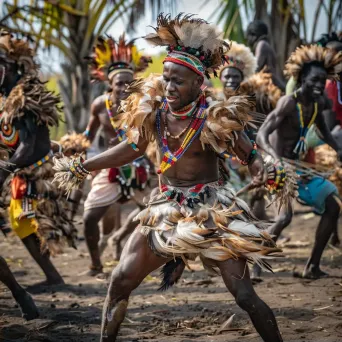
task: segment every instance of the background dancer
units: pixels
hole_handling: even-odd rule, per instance
[[[276,109],[268,115],[258,134],[257,143],[279,163],[284,157],[294,161],[302,158],[306,151],[306,134],[311,125],[316,124],[322,135],[324,141],[337,151],[341,158],[342,152],[333,138],[326,124],[322,113],[326,104],[324,93],[325,84],[327,79],[336,79],[342,68],[342,54],[319,46],[312,45],[299,47],[290,57],[285,67],[286,76],[293,76],[296,81],[300,83],[300,88],[292,95],[282,97],[278,102]],[[326,179],[314,175],[309,169],[308,172],[300,172],[301,177],[298,182],[299,190],[299,198],[303,203],[312,207],[322,216],[316,232],[315,243],[310,257],[303,272],[303,277],[316,279],[327,275],[320,268],[320,260],[325,247],[333,231],[337,229],[337,224],[340,211],[339,201],[335,199],[338,195],[336,187]],[[268,231],[275,236],[276,241],[281,231],[291,223],[293,213],[293,209],[289,206],[282,209],[275,224]],[[259,277],[261,268],[255,265],[254,270],[254,276]]]
[[[133,80],[135,72],[144,70],[148,65],[150,59],[142,56],[138,53],[133,41],[127,42],[123,34],[117,42],[110,37],[106,39],[100,37],[94,49],[93,54],[89,58],[91,76],[95,80],[109,82],[111,89],[103,95],[95,99],[91,107],[91,117],[85,134],[91,142],[94,138],[101,125],[105,133],[107,147],[116,145],[124,138],[116,128],[115,117],[121,100],[126,96],[125,89]],[[100,258],[114,227],[113,216],[117,217],[115,222],[120,222],[120,211],[115,209],[115,215],[111,215],[102,222],[102,233],[101,240],[98,224],[111,206],[119,201],[127,201],[132,198],[142,209],[143,205],[142,200],[146,193],[138,189],[147,185],[149,163],[143,158],[135,162],[134,166],[127,166],[123,169],[115,168],[103,170],[93,179],[92,186],[84,205],[84,233],[91,260],[89,275],[94,276],[102,272],[103,267]],[[139,208],[126,219],[125,227],[129,226],[125,231],[132,231],[136,225],[132,220],[134,216],[138,214]],[[141,173],[141,180],[136,183],[136,170]],[[117,239],[116,246],[121,247],[121,239]],[[117,260],[121,254],[121,250],[117,248]],[[135,186],[137,191],[132,190]]]
[[[49,253],[60,253],[65,243],[73,247],[76,232],[66,212],[63,196],[51,182],[53,176],[51,144],[49,136],[49,127],[58,125],[59,116],[58,112],[59,98],[47,91],[44,85],[38,78],[38,67],[33,59],[34,55],[27,42],[13,38],[10,33],[2,31],[0,35],[0,107],[1,111],[0,126],[0,138],[2,142],[8,148],[8,155],[0,170],[0,185],[3,208],[2,212],[4,223],[7,222],[8,206],[11,227],[20,238],[31,255],[45,273],[47,284],[60,284],[64,283],[62,278],[50,260]]]

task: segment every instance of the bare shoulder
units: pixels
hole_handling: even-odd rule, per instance
[[[290,95],[285,95],[281,97],[278,101],[276,106],[276,110],[279,111],[285,112],[287,113],[292,111],[295,110],[296,106],[296,102],[292,94]]]
[[[105,102],[106,96],[107,95],[102,95],[98,97],[92,102],[91,109],[92,116],[93,115],[98,115],[105,110],[106,106]]]
[[[257,45],[256,50],[258,50],[260,52],[266,52],[266,53],[272,50],[272,49],[269,43],[265,40],[261,40]]]

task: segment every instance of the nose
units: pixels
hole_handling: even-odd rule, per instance
[[[175,89],[175,88],[172,82],[167,82],[166,87],[166,91],[172,93]]]

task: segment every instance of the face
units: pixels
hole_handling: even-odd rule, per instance
[[[184,107],[193,101],[199,96],[200,88],[203,83],[204,78],[198,75],[187,67],[170,62],[165,62],[163,72],[163,86],[166,97],[169,105],[172,110],[178,110]]]
[[[241,72],[236,68],[232,67],[227,67],[229,68],[226,68],[222,71],[220,76],[220,80],[224,88],[230,88],[234,90],[236,90],[240,85],[243,79],[243,76]]]
[[[305,76],[302,77],[302,89],[306,94],[310,94],[314,100],[315,99],[318,98],[323,95],[327,78],[327,73],[324,68],[317,66],[311,66],[308,72]]]
[[[114,75],[111,82],[113,98],[115,104],[119,105],[121,100],[123,100],[126,96],[125,90],[127,85],[133,81],[133,74],[132,74],[128,72],[121,72],[115,75]]]
[[[256,41],[258,37],[255,33],[254,31],[249,28],[247,30],[246,36],[247,44],[249,47],[253,47],[253,46]]]

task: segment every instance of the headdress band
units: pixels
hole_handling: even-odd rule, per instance
[[[190,69],[199,75],[203,77],[205,73],[205,69],[203,65],[200,61],[199,59],[192,55],[188,54],[184,52],[170,52],[164,60],[163,63],[168,62],[172,62],[177,64],[182,65]]]
[[[132,73],[130,74],[134,75],[134,71],[133,70],[126,67],[121,67],[123,68],[116,68],[112,70],[108,73],[108,80],[110,80],[111,81],[113,77],[119,73],[125,72]]]

